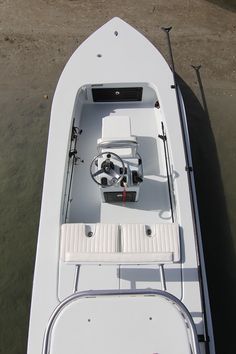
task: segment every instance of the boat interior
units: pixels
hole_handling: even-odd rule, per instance
[[[152,307],[152,301],[144,298],[130,302],[130,295],[126,298],[109,296],[116,294],[137,295],[137,291],[144,291],[143,295],[149,295],[148,289],[159,289],[175,299],[182,299],[183,293],[180,228],[176,219],[176,210],[174,192],[174,178],[170,147],[167,138],[165,123],[157,92],[150,84],[131,84],[112,83],[114,84],[85,85],[79,90],[75,104],[71,130],[71,136],[68,146],[68,158],[65,176],[61,221],[60,252],[58,271],[58,298],[61,303],[67,299],[90,289],[107,293],[106,303],[97,293],[97,302],[87,299],[82,301],[82,309],[80,304],[68,306],[62,321],[58,321],[52,340],[53,353],[60,353],[65,342],[61,340],[66,324],[72,329],[68,333],[67,347],[76,338],[73,328],[91,327],[89,312],[96,319],[93,330],[100,334],[96,337],[104,340],[103,330],[119,332],[123,326],[122,335],[128,338],[124,341],[119,341],[118,349],[104,350],[102,340],[97,342],[100,352],[125,353],[143,353],[139,341],[133,342],[131,336],[137,337],[137,331],[132,329],[132,324],[126,315],[128,307],[135,316],[139,315],[140,339],[144,332],[148,333],[149,353],[156,353],[154,347],[156,342],[154,332],[158,328],[161,346],[165,353],[198,353],[193,350],[195,343],[193,325],[185,319],[186,309],[180,307],[176,313],[176,306],[163,305],[163,293]],[[175,328],[179,328],[179,338],[182,338],[178,351],[162,333],[169,336],[175,333]],[[82,341],[89,343],[89,331],[85,331]],[[165,320],[166,311],[170,313],[171,322]],[[110,306],[121,310],[114,312],[107,310]],[[76,314],[79,311],[82,316],[80,321]],[[121,344],[126,342],[126,350]],[[70,353],[75,353],[70,345]],[[165,331],[163,326],[170,326]],[[108,316],[113,316],[114,321]]]
[[[75,104],[65,181],[65,190],[62,208],[60,266],[58,286],[58,295],[61,300],[70,294],[75,276],[75,265],[84,264],[79,273],[79,290],[95,288],[99,289],[141,287],[167,288],[181,299],[182,289],[181,280],[179,226],[175,219],[175,210],[173,188],[174,179],[171,173],[170,150],[167,145],[166,131],[156,91],[150,84],[120,84],[86,85],[79,90]],[[160,263],[168,265],[165,277],[152,266]]]
[[[114,85],[117,89],[114,94],[118,97],[123,94],[132,96],[127,98],[116,98],[117,102],[111,97],[111,102],[102,102],[110,97],[97,97],[98,103],[92,100],[91,94],[105,90],[104,95],[111,95],[115,89],[97,88],[82,88],[78,95],[78,103],[75,109],[75,115],[74,125],[78,127],[79,133],[76,143],[73,147],[77,152],[70,192],[69,204],[65,198],[65,221],[71,223],[156,223],[171,222],[171,210],[163,142],[158,136],[163,134],[161,124],[163,120],[160,109],[154,107],[158,100],[154,90],[149,86],[121,88]],[[122,197],[117,196],[123,193],[122,181],[111,186],[109,184],[99,186],[90,175],[90,165],[96,155],[103,152],[111,152],[121,157],[124,161],[127,172],[122,179],[127,179],[126,202],[122,204]],[[135,101],[135,95],[139,95],[142,88],[142,101]],[[94,161],[97,163],[105,160],[106,154]],[[116,158],[114,162],[117,167],[122,168],[121,163]],[[107,174],[102,174],[96,179],[107,178]],[[142,182],[133,180],[137,179],[141,178]],[[120,95],[116,94],[123,89]],[[104,197],[110,200],[105,202]],[[116,157],[112,156],[111,161]],[[141,162],[141,167],[137,164]],[[84,101],[82,105],[80,100]]]

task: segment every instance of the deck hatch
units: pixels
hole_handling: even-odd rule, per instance
[[[119,87],[117,88],[92,88],[92,94],[94,103],[95,102],[121,102],[138,101],[142,101],[142,97],[143,89],[142,87],[127,87],[123,88]]]

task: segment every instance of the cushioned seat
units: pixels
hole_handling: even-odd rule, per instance
[[[168,259],[174,262],[178,262],[180,259],[179,234],[179,229],[178,224],[174,223],[165,223],[161,224],[153,224],[149,225],[139,224],[125,224],[121,225],[121,246],[122,252],[130,254],[137,254],[137,253],[152,257],[155,253],[159,261],[164,261],[164,263]]]
[[[97,224],[63,224],[61,227],[61,259],[66,262],[75,262],[79,263],[86,262],[97,262],[107,259],[111,254],[115,254],[119,251],[118,236],[118,225],[114,224],[103,224],[99,223]]]
[[[99,152],[103,152],[103,151],[108,149],[113,152],[123,157],[130,157],[135,156],[136,151],[137,147],[137,138],[131,135],[131,131],[130,118],[127,116],[119,116],[114,115],[110,116],[107,116],[102,119],[102,137],[97,140],[97,144]]]
[[[63,224],[61,228],[61,260],[78,264],[87,263],[131,264],[166,263],[178,262],[180,259],[179,234],[179,229],[177,224],[173,223],[147,225],[141,224],[125,224],[120,226],[120,233],[119,226],[115,224],[101,224]]]

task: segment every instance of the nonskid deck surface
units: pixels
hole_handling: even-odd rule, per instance
[[[130,105],[123,105],[118,108],[112,104],[87,104],[83,109],[79,127],[83,131],[79,138],[77,149],[80,159],[84,161],[75,166],[73,179],[72,192],[73,199],[71,203],[69,215],[67,222],[83,222],[94,223],[98,222],[117,223],[148,223],[171,222],[171,216],[165,162],[164,157],[163,142],[157,137],[161,132],[160,124],[161,122],[161,116],[158,110],[154,108],[133,107]],[[109,115],[129,116],[131,123],[131,134],[136,136],[139,144],[138,151],[142,158],[144,171],[144,180],[140,188],[140,196],[138,202],[128,203],[124,206],[121,204],[102,203],[99,187],[92,180],[89,173],[89,167],[93,158],[97,153],[97,139],[101,138],[102,134],[102,118]]]

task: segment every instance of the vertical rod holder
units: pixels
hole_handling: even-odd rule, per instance
[[[160,275],[160,276],[162,288],[163,291],[166,291],[166,284],[164,270],[164,266],[165,265],[161,264],[159,265]]]
[[[80,266],[78,263],[75,267],[75,273],[74,280],[73,293],[76,293],[78,290],[79,272],[80,274]]]

